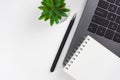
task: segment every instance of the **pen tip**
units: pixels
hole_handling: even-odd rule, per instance
[[[76,12],[73,16],[74,19],[76,16]]]

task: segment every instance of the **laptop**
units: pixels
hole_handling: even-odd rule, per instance
[[[64,60],[63,65],[64,67],[66,63],[65,64],[66,59],[69,55],[70,54],[74,51],[74,49],[78,43],[81,37],[89,35],[91,36],[107,48],[111,51],[116,55],[119,57],[120,57],[120,0],[88,0],[85,8],[81,18],[78,24],[77,28],[75,32],[72,40],[67,52],[67,54]]]

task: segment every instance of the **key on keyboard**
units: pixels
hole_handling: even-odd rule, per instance
[[[92,20],[93,22],[103,26],[106,27],[107,27],[107,26],[109,22],[108,20],[102,18],[95,15],[94,15]]]
[[[112,22],[111,21],[108,27],[108,28],[112,30],[116,30],[117,28],[117,24]]]
[[[115,4],[119,6],[120,6],[120,0],[116,0],[116,3]]]
[[[116,16],[115,14],[111,13],[109,13],[107,19],[113,21],[115,20]]]
[[[104,27],[99,26],[99,27],[96,33],[97,34],[101,36],[104,36],[104,34],[106,30]]]
[[[108,13],[108,12],[103,9],[97,7],[96,11],[95,12],[96,15],[106,18],[106,17]]]
[[[98,6],[104,9],[107,9],[109,5],[110,4],[104,1],[105,0],[100,0],[98,4]]]
[[[108,9],[108,10],[112,12],[116,12],[117,8],[118,7],[112,4],[111,3]]]
[[[116,1],[114,0],[106,0],[109,2],[114,3]]]
[[[105,37],[109,39],[112,39],[114,34],[114,32],[113,31],[108,29],[106,32]]]
[[[120,24],[117,29],[117,33],[118,31],[120,34]]]
[[[120,15],[120,7],[118,7],[117,12],[118,15]]]
[[[120,24],[120,16],[117,16],[116,21],[116,23]]]
[[[119,43],[120,43],[120,34],[116,33],[113,40]]]
[[[88,27],[88,31],[89,31],[93,33],[95,33],[98,27],[99,26],[93,23],[91,23],[89,29]]]

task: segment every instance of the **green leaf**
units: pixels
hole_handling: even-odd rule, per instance
[[[49,3],[41,2],[42,5],[48,7],[46,8],[51,8],[51,4]]]
[[[54,6],[59,7],[63,5],[60,3],[58,3]]]
[[[65,0],[56,0],[56,3],[61,3],[61,4],[65,2]]]
[[[52,8],[53,6],[54,8],[54,5],[53,0],[49,0]]]
[[[46,21],[50,18],[47,16],[45,16],[47,17],[43,20]]]
[[[71,9],[63,8],[64,9],[60,9],[65,12],[69,12],[70,10]]]
[[[48,15],[50,18],[53,14],[53,12],[51,11],[50,12],[49,10]]]
[[[56,0],[55,5],[56,7],[60,7],[63,3],[64,5],[64,1],[66,0]]]
[[[44,6],[37,7],[41,10],[47,10],[48,8]]]
[[[42,19],[46,18],[46,15],[41,15],[39,18],[39,20],[44,20]]]
[[[63,2],[64,4],[65,0],[60,0],[62,4]]]
[[[64,8],[66,5],[66,3],[64,3],[59,6],[55,8],[59,9]]]
[[[55,5],[56,1],[57,0],[52,0],[54,5]]]
[[[55,4],[53,4],[53,0],[44,0],[42,1],[46,3],[46,5],[49,5],[47,6],[51,7]]]
[[[62,16],[67,17],[67,15],[64,11],[58,10],[61,14]]]
[[[54,17],[52,17],[54,16],[50,17],[50,25],[53,26],[54,22]]]
[[[55,10],[55,15],[59,18],[57,19],[61,19],[62,16],[60,12],[59,14],[59,11]]]
[[[45,10],[42,12],[42,15],[48,15],[49,13],[49,11]]]
[[[59,21],[57,17],[58,16],[54,16],[54,19],[57,25],[59,22]]]

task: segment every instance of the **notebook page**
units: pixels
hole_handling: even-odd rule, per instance
[[[83,42],[79,48],[75,53],[74,55],[68,63],[64,68],[63,70],[71,76],[77,80],[120,80],[120,58],[119,58],[110,51],[95,40],[92,37],[88,36],[86,37],[90,39],[89,41],[87,40],[83,41]],[[82,53],[78,54],[79,50]],[[77,57],[76,58],[76,53],[79,56]],[[81,47],[84,50],[80,50]],[[72,61],[74,63],[69,63]],[[85,46],[85,47],[83,46],[84,44]],[[67,67],[68,69],[68,70],[66,69]],[[86,43],[87,41],[87,45]],[[74,59],[75,57],[75,61]]]

